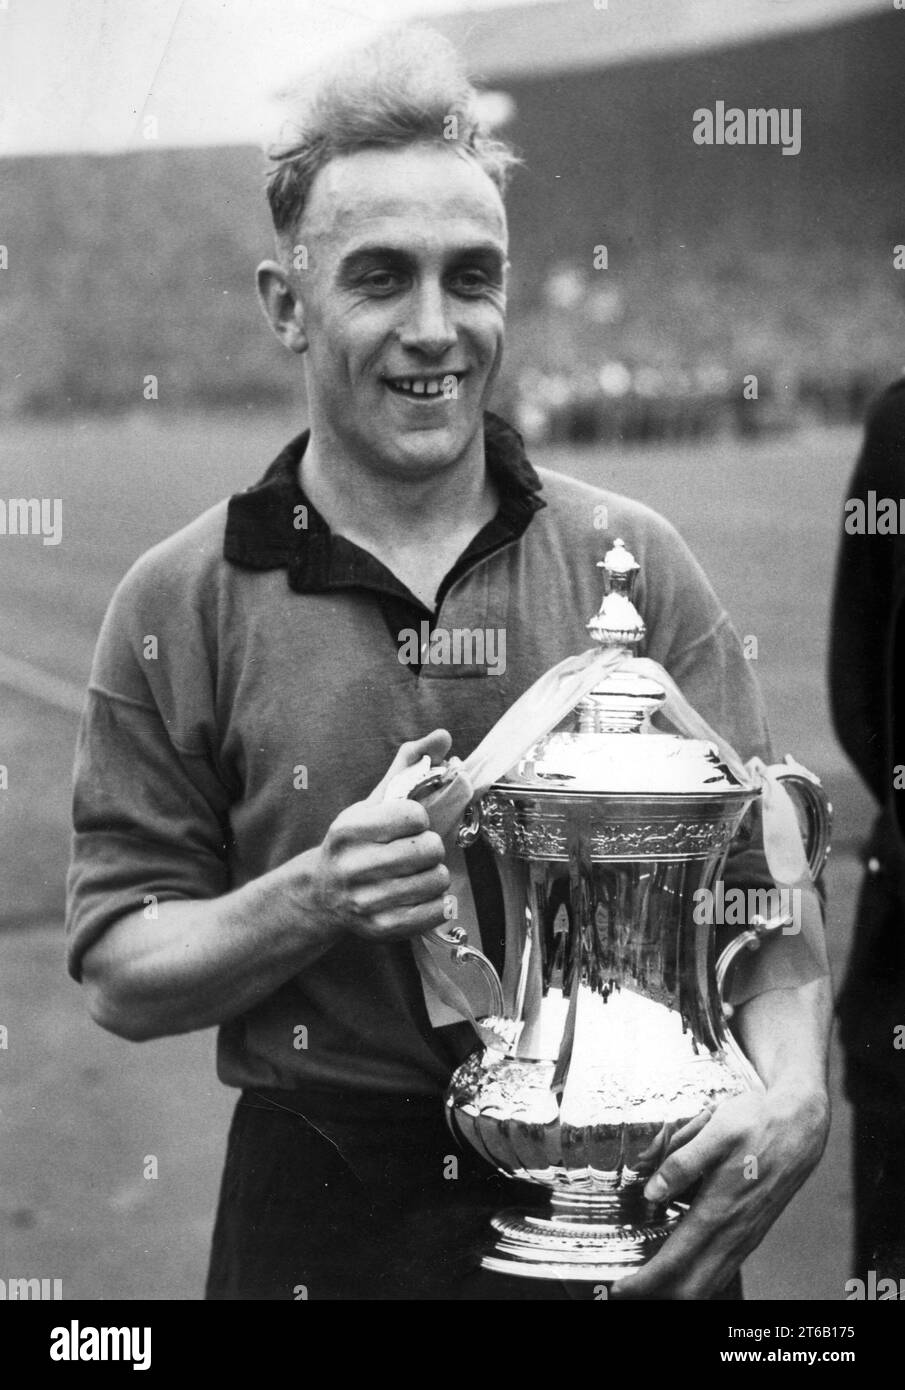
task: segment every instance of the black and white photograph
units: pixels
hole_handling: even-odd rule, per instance
[[[119,1361],[123,1369],[180,1368],[163,1335],[197,1303],[586,1301],[637,1356],[643,1302],[696,1304],[655,1327],[692,1333],[701,1371],[736,1361],[867,1368],[890,1317],[865,1305],[905,1300],[905,191],[905,0],[0,0],[0,1327],[30,1367]],[[262,1309],[230,1320],[252,1337]]]

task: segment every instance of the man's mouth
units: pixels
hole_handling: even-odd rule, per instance
[[[426,402],[441,399],[455,399],[463,381],[464,373],[447,372],[442,374],[389,377],[384,378],[385,385],[396,394]]]

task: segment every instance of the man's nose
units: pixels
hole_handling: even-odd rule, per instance
[[[410,301],[409,313],[398,331],[398,336],[403,347],[419,351],[432,356],[440,356],[456,343],[457,334],[448,314],[448,308],[442,288],[438,285],[425,284],[419,287]]]

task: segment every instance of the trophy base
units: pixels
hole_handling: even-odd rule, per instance
[[[481,1268],[504,1275],[561,1281],[593,1281],[603,1284],[612,1283],[645,1264],[657,1252],[684,1214],[679,1207],[671,1206],[658,1211],[655,1220],[638,1224],[611,1219],[616,1214],[606,1208],[597,1215],[588,1206],[580,1213],[558,1211],[556,1199],[552,1215],[512,1208],[496,1214],[491,1223],[498,1236],[493,1248],[481,1259]]]

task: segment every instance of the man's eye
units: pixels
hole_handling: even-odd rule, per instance
[[[381,270],[372,272],[363,277],[360,283],[366,290],[376,293],[388,293],[398,288],[401,283],[401,277],[395,272],[387,270]]]
[[[485,272],[478,270],[463,270],[456,273],[452,278],[452,287],[456,293],[473,294],[479,293],[486,289],[490,282]]]

